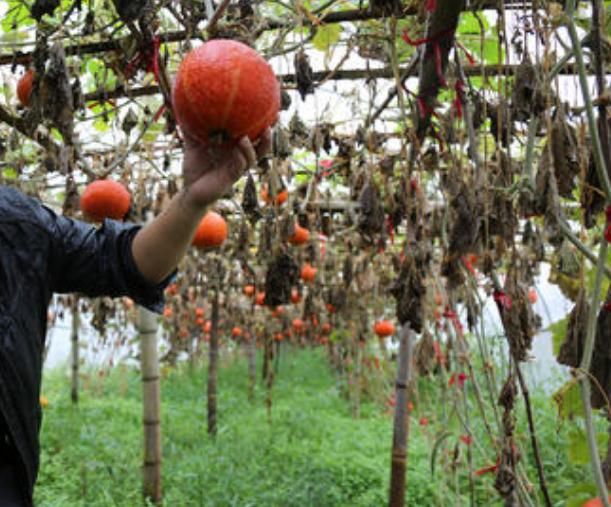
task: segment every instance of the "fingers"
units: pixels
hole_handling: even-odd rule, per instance
[[[246,164],[244,170],[256,164],[257,160],[257,153],[255,149],[247,136],[243,136],[240,140],[238,144],[241,154],[245,158]]]
[[[267,155],[271,151],[272,147],[272,132],[270,128],[267,128],[259,138],[256,143],[256,148],[257,158],[261,158]]]

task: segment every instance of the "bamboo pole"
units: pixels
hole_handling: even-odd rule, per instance
[[[157,347],[157,330],[158,324],[156,315],[141,306],[139,312],[139,324],[141,355],[141,367],[143,387],[143,415],[144,437],[143,488],[144,499],[160,505],[162,499],[161,476],[161,440],[160,411],[161,407],[160,390],[159,361]]]
[[[217,286],[214,290],[214,295],[212,301],[211,326],[209,350],[209,361],[207,387],[207,427],[208,433],[212,438],[216,438],[217,428],[217,388],[218,366],[218,350],[219,346],[218,337],[219,305],[219,291]]]
[[[79,298],[77,295],[73,295],[71,309],[72,316],[71,335],[71,400],[73,404],[78,404],[79,376],[79,331],[80,323],[79,302]]]
[[[251,332],[245,345],[246,346],[248,369],[248,399],[250,402],[254,402],[255,395],[256,377],[256,336],[254,332]]]
[[[407,460],[407,446],[409,431],[409,417],[407,409],[408,399],[407,389],[410,378],[413,345],[412,340],[412,332],[408,321],[401,328],[399,336],[399,349],[397,361],[396,394],[396,401],[394,418],[393,441],[391,460],[391,469],[389,507],[405,507],[405,501]]]

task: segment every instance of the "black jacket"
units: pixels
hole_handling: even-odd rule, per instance
[[[15,190],[0,186],[0,414],[5,421],[17,451],[23,478],[23,492],[27,502],[31,504],[33,488],[39,467],[39,432],[41,421],[39,398],[42,368],[42,356],[46,334],[47,308],[53,293],[79,292],[89,296],[130,296],[138,303],[158,313],[163,306],[163,289],[167,282],[154,286],[143,279],[136,266],[131,251],[131,242],[139,227],[108,220],[99,228],[58,215],[32,198],[27,197]]]

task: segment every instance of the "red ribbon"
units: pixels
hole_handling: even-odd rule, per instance
[[[494,301],[504,309],[506,310],[510,310],[512,306],[512,302],[511,297],[506,294],[503,290],[499,290],[494,292]]]

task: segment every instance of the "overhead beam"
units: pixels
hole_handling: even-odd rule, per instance
[[[331,12],[319,16],[305,17],[300,21],[303,26],[311,26],[321,24],[330,24],[346,22],[354,22],[381,19],[381,15],[366,8]],[[86,55],[123,50],[121,42],[126,40],[120,38],[115,40],[110,40],[80,44],[67,45],[64,49],[67,56]],[[33,51],[24,52],[19,50],[12,53],[0,53],[0,65],[28,64],[32,61]],[[294,20],[267,19],[263,23],[261,29],[264,31],[295,27]],[[158,34],[162,43],[180,42],[187,39],[189,34],[182,30]],[[502,0],[483,0],[478,5],[478,10],[494,9],[498,8]],[[505,0],[505,9],[524,7],[524,2],[517,0],[513,2]],[[412,16],[417,13],[418,8],[412,5],[405,8],[402,17]],[[203,38],[203,33],[190,34],[192,38]],[[530,5],[528,1],[526,8]]]
[[[313,72],[314,83],[319,84],[324,81],[328,81],[368,79],[395,79],[391,68],[381,68],[377,69],[353,69]],[[150,85],[128,89],[121,86],[111,90],[88,93],[84,97],[86,102],[98,102],[125,97],[134,98],[158,94],[160,90],[157,85]],[[469,65],[464,67],[465,74],[470,77],[509,75],[515,74],[520,65]],[[277,77],[283,84],[288,85],[295,83],[295,74],[281,74]],[[560,73],[564,75],[575,75],[576,70],[573,64],[567,64]],[[417,68],[410,74],[413,78],[418,76]]]

